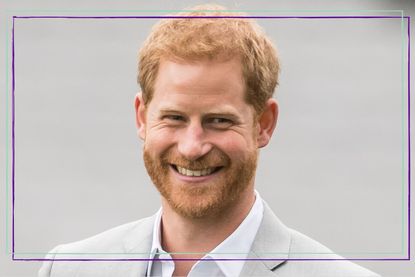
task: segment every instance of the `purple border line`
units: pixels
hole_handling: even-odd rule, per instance
[[[12,27],[12,260],[14,260],[15,252],[15,242],[14,237],[15,231],[14,233],[15,227],[15,218],[14,214],[15,208],[15,45],[14,41],[15,33],[15,19],[13,16]]]
[[[277,261],[281,260],[304,261],[330,261],[334,260],[365,261],[407,261],[411,260],[410,244],[411,240],[410,233],[411,228],[410,224],[411,208],[410,202],[411,198],[411,155],[410,151],[411,147],[410,142],[410,37],[410,16],[88,16],[13,16],[12,19],[12,260],[15,261],[151,261],[155,259],[49,259],[15,258],[15,242],[14,238],[15,222],[15,218],[14,214],[15,210],[15,45],[14,41],[15,33],[15,19],[39,19],[43,18],[56,19],[152,19],[175,18],[241,18],[264,19],[371,19],[375,18],[390,19],[407,19],[408,48],[407,52],[408,80],[408,145],[408,235],[408,258],[372,258],[316,259],[289,259],[269,259],[265,258],[257,259],[211,259],[221,261]],[[197,259],[162,259],[167,261],[176,260],[199,260]]]
[[[346,261],[344,260],[353,261],[373,261],[373,259],[356,258],[354,259],[320,259],[314,258],[306,259],[290,258],[286,259],[282,258],[262,258],[254,259],[256,258],[238,259],[32,259],[15,259],[15,261],[40,261],[69,262],[73,261],[79,262],[96,261],[100,262],[115,261],[126,261],[124,262],[133,261],[152,261],[156,260],[161,261],[205,261],[203,262],[212,261]],[[403,258],[390,259],[384,258],[384,259],[380,258],[375,261],[406,261],[409,259]]]
[[[408,123],[407,121],[408,127],[408,232],[407,236],[408,236],[408,258],[410,261],[411,257],[411,235],[410,237],[411,229],[411,142],[410,136],[411,132],[410,125],[411,120],[410,113],[410,56],[410,46],[411,46],[410,42],[411,38],[410,33],[410,16],[406,17],[407,19],[407,23],[408,27],[407,31],[408,37],[407,61],[408,69],[408,78],[407,82],[408,82],[407,86],[408,94]]]
[[[407,16],[166,16],[161,15],[159,16],[13,16],[14,18],[25,19],[37,19],[41,18],[46,19],[168,19],[178,19],[189,18],[204,19],[208,18],[219,19],[231,18],[235,19],[239,18],[262,19],[368,19],[379,18],[386,19],[407,18]]]

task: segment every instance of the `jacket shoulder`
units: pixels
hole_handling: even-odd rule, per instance
[[[310,256],[319,256],[317,258],[342,258],[337,255],[330,249],[319,242],[300,232],[290,228],[288,228],[290,235],[291,239],[290,248],[290,256],[297,258],[295,253],[308,253],[307,255],[310,259]]]
[[[38,273],[38,277],[61,276],[78,276],[82,271],[82,276],[96,276],[96,272],[101,272],[103,276],[129,276],[136,273],[136,277],[145,272],[146,267],[146,263],[129,263],[119,262],[120,260],[131,259],[144,259],[148,257],[151,246],[153,225],[156,216],[153,216],[136,221],[118,226],[83,240],[65,244],[58,245],[47,254],[44,262]]]
[[[352,262],[337,254],[327,247],[313,239],[293,229],[289,229],[291,236],[290,255],[289,259],[304,259],[301,261],[288,261],[285,265],[281,267],[281,271],[285,273],[290,277],[293,273],[297,276],[340,276],[379,277],[379,275],[357,264]]]
[[[128,240],[131,236],[138,238],[145,238],[152,234],[152,229],[154,221],[153,217],[149,217],[121,225],[110,229],[103,232],[82,240],[66,244],[59,245],[58,250],[61,252],[73,253],[96,252],[100,252],[107,253],[117,251],[124,251],[124,246],[128,246],[129,241]]]

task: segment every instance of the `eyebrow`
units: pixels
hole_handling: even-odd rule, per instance
[[[162,109],[161,110],[160,108],[159,113],[163,114],[170,113],[178,113],[182,114],[184,112],[181,112],[178,110],[170,108],[164,108]]]

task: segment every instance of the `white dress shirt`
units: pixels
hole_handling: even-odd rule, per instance
[[[200,276],[239,276],[245,261],[219,261],[214,259],[246,259],[248,255],[257,232],[261,223],[263,216],[263,204],[259,193],[255,191],[256,198],[254,204],[249,213],[243,221],[233,233],[193,265],[188,275],[189,277]],[[171,277],[174,271],[175,267],[173,260],[158,260],[161,259],[173,259],[170,255],[163,250],[160,241],[161,235],[160,233],[162,210],[161,207],[157,214],[153,230],[153,236],[150,259],[155,259],[148,263],[147,276],[156,276]]]

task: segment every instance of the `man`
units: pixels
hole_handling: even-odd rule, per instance
[[[39,271],[39,276],[378,276],[370,271],[348,261],[293,261],[289,259],[315,258],[317,253],[324,253],[316,258],[341,259],[324,246],[282,224],[254,189],[255,174],[259,149],[268,144],[277,122],[278,104],[272,96],[278,80],[279,66],[276,53],[270,41],[253,21],[245,18],[217,18],[232,15],[219,6],[207,5],[197,7],[191,12],[178,14],[184,18],[166,19],[154,27],[139,54],[139,81],[142,91],[135,98],[136,119],[139,137],[144,141],[144,158],[146,169],[161,195],[162,207],[155,216],[120,226],[82,241],[56,247],[48,256],[48,260]],[[102,261],[82,261],[78,259],[97,259]],[[109,261],[116,258],[123,261]],[[131,259],[149,259],[139,261]]]

